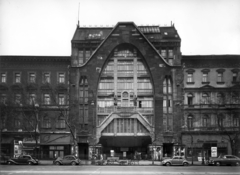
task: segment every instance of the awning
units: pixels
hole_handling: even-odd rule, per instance
[[[40,145],[69,145],[70,143],[70,135],[62,134],[44,134],[46,135],[41,135],[40,138]]]

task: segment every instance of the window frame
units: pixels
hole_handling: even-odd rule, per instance
[[[65,84],[66,82],[66,73],[64,72],[58,72],[57,74],[57,78],[58,84]],[[61,75],[62,73],[63,77]],[[63,78],[64,81],[62,81]]]
[[[51,72],[43,72],[42,75],[42,82],[43,84],[50,83],[51,83]],[[46,76],[44,75],[48,74],[49,76],[49,82],[46,81]]]
[[[1,81],[0,83],[7,83],[7,72],[1,72]],[[4,74],[6,76],[2,76]],[[4,82],[3,80],[4,78]]]
[[[14,73],[13,71],[13,75],[14,79],[13,77],[13,82],[14,84],[17,83],[21,83],[22,81],[22,72],[19,72],[15,71]],[[19,77],[16,76],[16,74],[19,74]],[[17,80],[17,78],[19,78],[19,82]]]
[[[43,93],[43,105],[50,105],[51,103],[51,98],[49,93]],[[47,100],[46,96],[47,98],[47,94],[49,98],[47,99],[49,99],[47,103],[46,99]]]

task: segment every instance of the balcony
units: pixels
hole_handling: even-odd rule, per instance
[[[112,106],[110,107],[98,107],[98,114],[108,114],[112,112],[119,113],[119,114],[122,113],[127,113],[131,114],[133,113],[140,112],[142,114],[153,114],[153,108],[147,107],[140,108],[132,107],[128,107]]]

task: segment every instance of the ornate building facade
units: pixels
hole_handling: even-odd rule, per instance
[[[18,155],[24,153],[38,153],[40,158],[46,159],[75,153],[82,159],[91,159],[92,155],[102,153],[108,157],[112,155],[120,157],[125,156],[130,158],[137,153],[143,158],[154,159],[176,155],[190,156],[195,154],[199,157],[200,152],[205,154],[200,147],[199,141],[204,140],[204,149],[209,138],[204,136],[213,131],[203,130],[202,124],[213,120],[208,118],[200,123],[197,118],[203,116],[195,113],[203,110],[187,105],[192,94],[192,103],[198,103],[202,94],[201,89],[214,89],[206,74],[212,71],[221,72],[228,71],[227,78],[231,71],[235,78],[239,75],[238,69],[230,66],[217,68],[209,65],[217,65],[218,59],[210,59],[209,57],[185,56],[183,60],[180,49],[181,45],[181,39],[174,25],[164,27],[154,26],[137,26],[132,22],[118,22],[114,28],[104,27],[95,27],[91,28],[77,27],[71,42],[72,55],[68,57],[26,56],[1,56],[1,81],[0,85],[1,103],[1,151],[9,155]],[[234,56],[230,58],[223,56],[223,60],[232,60],[239,64],[239,56]],[[239,120],[229,114],[232,118],[239,131]],[[223,92],[229,88],[220,83],[221,87],[216,88]],[[194,79],[194,83],[189,82],[195,72],[199,72]],[[224,144],[220,141],[217,145],[222,152]],[[204,74],[204,81],[202,85],[200,73]],[[198,132],[199,139],[193,134]],[[193,142],[189,141],[192,136]],[[195,144],[195,149],[191,143]],[[228,152],[228,148],[223,149]]]

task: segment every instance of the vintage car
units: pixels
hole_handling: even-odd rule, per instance
[[[7,160],[7,164],[11,165],[12,164],[20,165],[22,164],[35,165],[39,164],[39,160],[35,158],[30,155],[20,155],[19,157],[15,158],[11,158]]]
[[[73,155],[68,155],[64,156],[63,158],[61,157],[59,157],[55,160],[53,162],[54,165],[79,165],[80,163],[80,159]]]
[[[181,165],[188,166],[190,164],[184,157],[180,156],[174,156],[174,157],[166,159],[165,158],[162,162],[162,165],[170,166],[173,165]]]
[[[236,156],[232,155],[223,155],[225,156],[221,156],[217,158],[210,158],[208,162],[208,165],[214,165],[218,166],[225,165],[234,165],[239,166],[240,164],[240,158]]]

